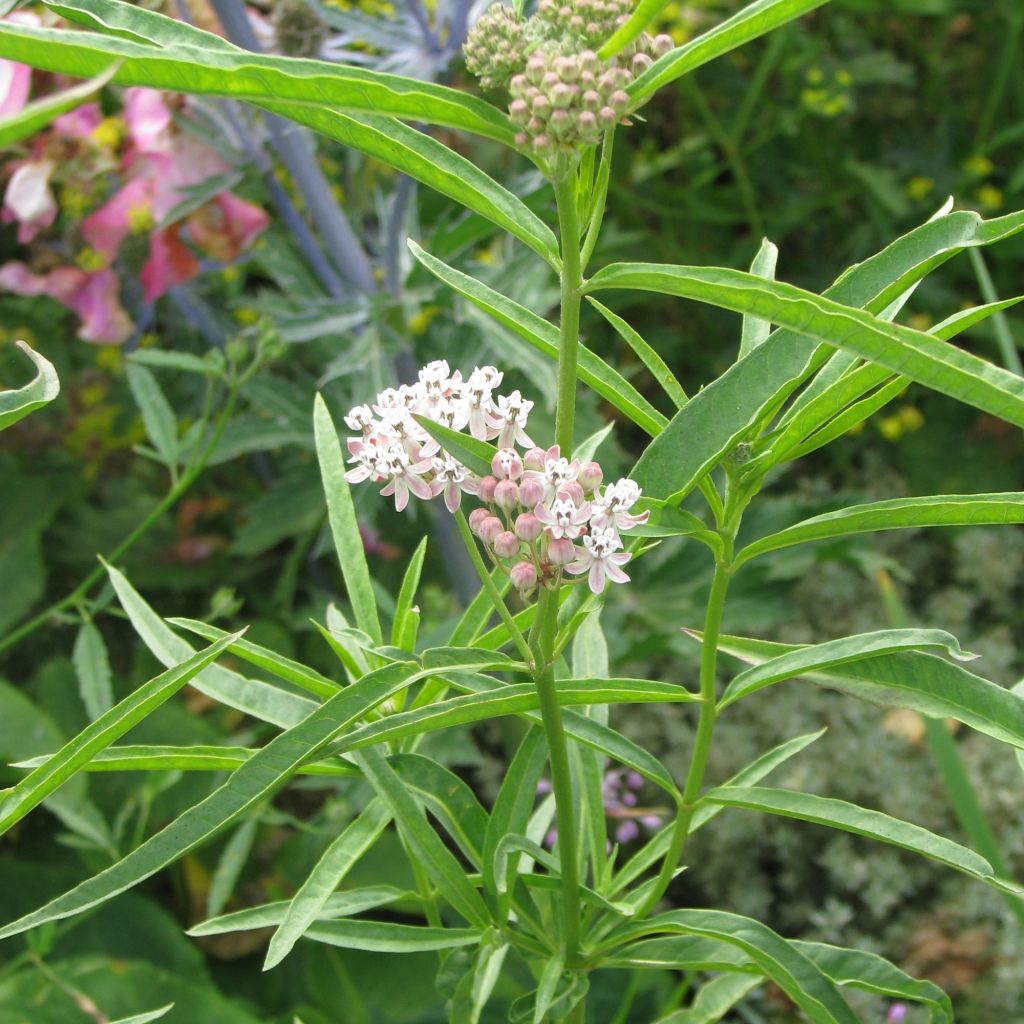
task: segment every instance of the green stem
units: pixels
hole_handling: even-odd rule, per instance
[[[1004,365],[1008,370],[1019,375],[1024,375],[1024,366],[1012,332],[1002,310],[992,314],[991,320]],[[986,303],[995,303],[999,301],[995,287],[983,256],[976,249],[970,248],[969,255],[979,286],[983,298]]]
[[[733,534],[724,536],[724,552],[717,559],[706,612],[700,663],[700,708],[697,731],[683,790],[677,805],[677,815],[668,850],[652,889],[636,916],[642,917],[650,913],[667,890],[686,844],[703,782],[717,714],[715,681],[719,638],[726,596],[732,569]]]
[[[580,259],[582,273],[587,267],[595,249],[600,233],[606,208],[608,187],[610,179],[611,162],[614,140],[614,128],[605,134],[602,144],[601,156],[594,188],[591,213]]]
[[[237,388],[233,383],[223,410],[207,445],[160,501],[134,529],[111,551],[102,560],[112,564],[123,557],[146,532],[170,509],[182,498],[203,470],[214,451],[233,412],[237,395]],[[101,563],[93,570],[68,594],[0,640],[0,654],[5,651],[67,609],[83,601],[89,591],[105,574],[105,569]]]
[[[563,938],[566,966],[572,968],[578,962],[581,910],[578,864],[578,846],[571,774],[566,738],[555,684],[553,666],[553,650],[557,621],[557,591],[544,589],[539,597],[537,614],[530,638],[535,652],[534,680],[540,703],[540,711],[548,745],[552,779],[552,790],[555,800],[563,905]]]
[[[561,274],[560,329],[556,417],[556,441],[564,457],[571,457],[573,442],[582,279],[582,269],[579,245],[580,234],[576,198],[576,176],[574,167],[562,168],[554,184],[560,231],[562,266]]]
[[[455,514],[457,525],[468,552],[482,582],[484,588],[490,598],[495,609],[527,664],[531,664],[534,659],[534,653],[516,624],[482,559],[475,539],[470,529],[464,513],[460,509]]]

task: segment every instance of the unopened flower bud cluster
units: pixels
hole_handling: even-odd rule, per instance
[[[586,577],[593,592],[602,593],[607,580],[626,582],[629,578],[621,568],[632,556],[623,550],[621,533],[647,521],[648,513],[630,513],[642,493],[634,482],[625,478],[602,488],[603,474],[600,464],[563,457],[557,446],[542,450],[525,434],[532,403],[518,393],[496,394],[504,375],[493,366],[476,367],[466,380],[441,359],[421,369],[417,383],[383,391],[372,406],[356,406],[344,419],[356,436],[347,439],[351,468],[346,473],[347,481],[383,483],[382,495],[394,497],[396,510],[404,510],[411,494],[426,500],[443,495],[449,511],[457,511],[464,493],[475,496],[482,505],[468,515],[470,528],[524,596],[539,586],[557,587],[564,573]],[[478,476],[430,436],[416,416],[497,444],[488,475]]]
[[[493,6],[477,21],[464,46],[467,68],[479,77],[484,88],[508,88],[511,99],[508,113],[518,129],[517,142],[544,158],[559,151],[598,142],[603,133],[624,119],[631,105],[625,88],[657,58],[672,49],[672,40],[663,34],[653,38],[644,32],[618,56],[602,61],[595,52],[628,18],[633,6],[630,0],[542,0],[534,17],[518,22],[511,11],[499,3]]]

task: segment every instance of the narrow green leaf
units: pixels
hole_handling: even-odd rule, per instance
[[[996,878],[989,862],[979,854],[917,825],[897,819],[878,811],[866,809],[845,801],[788,790],[759,787],[737,787],[725,786],[710,791],[701,799],[726,806],[744,808],[798,819],[853,833],[914,852],[999,889],[1021,895],[1024,890],[1012,883]]]
[[[383,638],[364,548],[348,483],[345,479],[344,463],[341,445],[329,411],[320,394],[315,399],[314,416],[314,428],[317,453],[328,507],[329,519],[335,546],[348,594],[358,626],[378,644],[383,642]]]
[[[677,408],[682,408],[689,400],[685,390],[657,352],[623,319],[592,297],[588,296],[588,301],[609,323],[640,359]]]
[[[475,164],[436,139],[393,118],[364,115],[348,116],[328,107],[285,104],[263,101],[260,106],[283,117],[290,118],[390,166],[474,211],[520,240],[556,269],[559,264],[557,241],[551,229],[517,197],[496,182]]]
[[[24,342],[19,340],[15,343],[35,365],[37,373],[32,381],[20,388],[12,390],[0,390],[0,432],[33,411],[50,402],[59,394],[60,386],[56,372],[52,364]]]
[[[100,632],[92,622],[83,622],[77,634],[72,653],[72,659],[79,685],[80,693],[89,718],[94,721],[113,706],[112,678],[106,646]]]
[[[843,638],[814,645],[804,646],[742,672],[731,681],[719,701],[719,708],[723,709],[741,698],[775,683],[801,675],[835,668],[863,660],[907,650],[939,650],[958,660],[971,660],[977,656],[964,653],[955,637],[943,630],[931,629],[887,629]]]
[[[177,435],[177,421],[169,403],[152,372],[140,364],[129,362],[126,368],[128,383],[141,414],[148,438],[164,464],[171,466],[176,463],[179,451]]]
[[[0,835],[6,831],[70,778],[98,752],[107,747],[195,677],[203,668],[217,658],[239,634],[235,634],[226,641],[220,641],[143,685],[93,722],[55,754],[17,783],[0,802]]]
[[[341,920],[318,922],[310,926],[305,937],[327,944],[344,948],[374,952],[407,953],[448,949],[479,944],[480,936],[479,929],[455,928],[436,928],[404,925],[381,922]]]
[[[455,626],[449,638],[449,643],[453,646],[465,646],[474,641],[479,632],[485,628],[488,622],[495,614],[492,602],[486,589],[482,587],[475,597],[470,603]],[[491,574],[492,581],[503,598],[512,585],[507,573],[500,568],[496,567]]]
[[[373,845],[391,819],[391,813],[381,801],[373,800],[355,820],[345,828],[329,846],[288,905],[279,925],[271,939],[263,965],[263,970],[268,970],[280,963],[291,951],[295,944],[313,922],[319,918],[331,896],[351,869]]]
[[[365,713],[409,685],[415,677],[412,667],[393,664],[370,674],[315,709],[303,721],[275,737],[233,773],[225,783],[111,867],[105,869],[39,909],[20,918],[0,929],[0,940],[45,923],[73,916],[100,904],[139,883],[205,841],[283,786],[304,761],[314,757],[331,741]]]
[[[557,361],[559,349],[558,329],[536,314],[471,277],[435,258],[410,239],[409,246],[413,254],[430,272],[503,325],[511,329],[552,360]],[[639,392],[606,363],[581,344],[578,350],[578,375],[581,380],[654,438],[668,422]]]
[[[676,1011],[659,1020],[656,1024],[716,1024],[753,989],[764,983],[760,977],[751,977],[740,974],[724,974],[703,983],[698,990],[693,1002],[689,1008]]]
[[[242,821],[232,834],[224,848],[213,873],[207,898],[206,913],[211,917],[218,915],[230,898],[251,852],[259,824],[258,816],[254,813]]]
[[[608,967],[634,969],[639,968],[703,971],[748,971],[757,970],[739,948],[714,939],[690,935],[678,935],[670,937],[647,939],[629,943],[610,955],[603,965]]]
[[[8,147],[39,132],[58,117],[72,110],[91,99],[111,79],[114,67],[90,80],[28,104],[17,114],[0,121],[0,149]]]
[[[454,89],[414,79],[322,61],[263,55],[226,47],[215,37],[192,44],[177,41],[162,48],[124,38],[4,22],[0,28],[0,56],[39,68],[83,78],[93,78],[118,63],[111,81],[124,85],[139,85],[171,91],[214,95],[254,102],[268,101],[278,104],[323,105],[347,112],[389,116],[464,130],[513,146],[515,131],[506,115],[485,101]],[[92,9],[106,13],[127,6],[117,0],[101,0]]]
[[[293,901],[282,900],[229,913],[200,923],[188,930],[187,935],[197,937],[260,929],[277,926],[283,922]],[[368,886],[329,894],[317,915],[317,920],[331,920],[336,918],[352,916],[402,899],[412,894],[391,886]]]
[[[338,692],[340,686],[313,669],[250,641],[240,640],[231,646],[231,653],[323,699],[329,698]],[[188,630],[209,640],[219,639],[226,635],[225,631],[197,620],[186,618],[171,618],[166,621],[171,625]]]
[[[424,430],[434,438],[446,450],[476,474],[483,476],[491,474],[491,461],[498,450],[491,443],[452,429],[425,416],[415,415],[414,418]]]
[[[218,49],[230,52],[238,52],[238,48],[228,40],[195,27],[187,22],[164,16],[152,11],[126,3],[110,3],[105,0],[46,0],[46,6],[69,21],[101,33],[159,47],[180,44]]]
[[[766,341],[771,332],[771,321],[747,314],[743,315],[739,356],[741,358]],[[751,275],[774,281],[778,256],[778,248],[769,240],[765,238],[750,267]]]
[[[933,336],[910,328],[886,322],[860,310],[787,284],[762,280],[746,273],[722,268],[679,267],[653,264],[618,264],[603,268],[591,280],[587,288],[635,288],[694,299],[739,312],[761,316],[797,333],[862,357],[926,386],[1018,426],[1024,426],[1024,379]]]
[[[911,651],[876,657],[830,670],[811,672],[802,678],[884,706],[909,708],[931,718],[953,718],[977,730],[1024,750],[1024,697],[967,671],[961,666],[929,654]],[[800,649],[795,646],[723,635],[720,650],[755,665]]]
[[[173,1008],[175,1004],[171,1003],[155,1010],[112,1021],[111,1024],[148,1024],[163,1017]]]
[[[564,954],[560,951],[554,954],[546,962],[539,978],[535,999],[533,1018],[533,1024],[543,1024],[554,999],[555,994],[564,969]]]
[[[678,910],[659,915],[637,926],[637,930],[667,932],[704,937],[734,946],[753,962],[764,976],[770,979],[816,1024],[860,1024],[830,979],[807,957],[792,944],[761,923],[739,915],[715,910]]]
[[[382,801],[390,811],[410,851],[452,907],[468,921],[479,928],[486,928],[490,922],[488,911],[481,898],[468,880],[465,871],[428,822],[414,798],[379,750],[369,749],[354,755],[354,759]]]
[[[412,614],[414,607],[413,603],[419,583],[427,546],[427,538],[424,536],[409,562],[399,592],[393,624],[391,641],[394,646],[410,651],[414,650],[416,634]]]
[[[671,51],[656,62],[626,88],[633,102],[638,106],[665,85],[718,57],[739,47],[824,4],[828,0],[755,0],[725,21],[686,44]],[[640,33],[666,4],[668,0],[642,0],[629,20],[604,46],[600,52],[605,57],[617,52]]]
[[[194,688],[220,702],[275,725],[286,728],[297,723],[316,706],[313,702],[260,681],[247,679],[234,672],[212,664],[190,682]],[[170,629],[117,569],[107,565],[107,572],[123,609],[140,637],[159,662],[170,667],[193,655],[193,648]]]
[[[969,495],[944,495],[886,500],[847,508],[817,516],[754,542],[741,550],[735,559],[738,565],[768,552],[808,542],[895,529],[949,526],[1002,525],[1024,523],[1024,492]]]

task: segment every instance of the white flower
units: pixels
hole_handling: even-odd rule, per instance
[[[356,483],[371,479],[378,482],[386,477],[382,467],[382,460],[383,454],[377,439],[371,436],[365,439],[349,438],[348,443],[348,448],[351,454],[350,463],[355,464],[354,468],[346,471],[345,478],[349,483]]]
[[[533,442],[525,432],[529,414],[534,406],[533,402],[522,398],[520,391],[516,390],[506,396],[499,396],[489,421],[491,428],[497,432],[497,447],[502,448],[510,448],[517,444],[525,448],[533,447]]]
[[[453,515],[459,507],[462,492],[473,494],[477,492],[478,482],[467,469],[452,456],[446,452],[432,459],[432,466],[434,477],[430,484],[431,495],[435,497],[443,492],[446,506]]]
[[[571,498],[555,498],[549,509],[541,503],[536,506],[533,515],[547,527],[551,537],[555,539],[567,538],[574,541],[582,534],[590,516],[591,510],[590,504],[585,502],[579,508]]]
[[[465,386],[463,393],[468,403],[470,433],[478,439],[485,440],[494,435],[489,427],[488,420],[493,414],[493,406],[492,397],[493,389],[500,385],[504,375],[493,366],[475,367]]]
[[[529,471],[524,474],[524,479],[531,478],[541,481],[545,488],[545,502],[550,502],[566,484],[576,481],[580,468],[578,459],[570,461],[564,457],[554,457],[548,456],[545,461],[544,471]]]
[[[588,574],[588,582],[591,590],[596,594],[602,593],[607,579],[618,583],[629,582],[629,577],[620,567],[631,559],[631,554],[621,550],[622,542],[614,530],[597,528],[592,530],[591,534],[583,538],[584,551],[565,569],[570,573],[576,575]]]
[[[650,512],[646,511],[637,515],[630,515],[629,510],[641,496],[641,488],[631,479],[621,479],[615,483],[608,485],[602,494],[597,495],[593,500],[594,510],[591,521],[596,528],[607,528],[622,531],[627,531],[635,526],[648,522]]]
[[[371,432],[375,425],[375,419],[372,409],[367,405],[364,404],[356,406],[344,417],[344,421],[351,430],[360,432],[365,434]]]
[[[405,447],[398,443],[391,443],[382,454],[377,464],[380,473],[390,480],[380,493],[385,496],[394,495],[396,510],[400,512],[407,506],[410,492],[424,500],[429,500],[433,495],[430,485],[421,477],[433,467],[430,459],[421,459],[414,462]]]

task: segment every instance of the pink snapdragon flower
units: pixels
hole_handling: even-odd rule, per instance
[[[9,180],[4,196],[2,217],[5,222],[15,222],[19,224],[17,239],[20,244],[27,244],[55,221],[58,211],[57,204],[50,187],[50,181],[56,166],[51,159],[26,160],[19,164]]]
[[[587,574],[591,591],[596,594],[602,593],[607,579],[617,583],[629,582],[629,576],[620,568],[632,558],[630,553],[622,551],[622,541],[613,529],[592,528],[591,533],[583,538],[584,551],[580,553],[575,561],[566,567],[568,572],[575,575]]]
[[[27,65],[0,58],[0,120],[16,116],[26,105],[30,93],[32,69]],[[35,27],[41,26],[41,19],[30,11],[15,11],[2,20]]]

